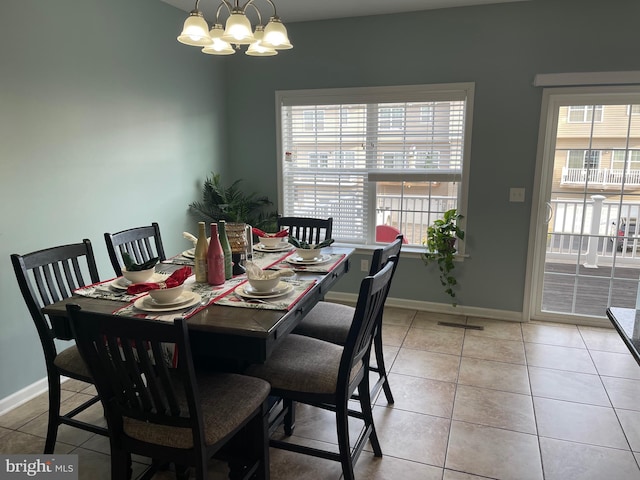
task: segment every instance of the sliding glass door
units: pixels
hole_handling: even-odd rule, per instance
[[[534,247],[531,288],[531,318],[596,324],[605,324],[605,311],[608,306],[635,307],[640,275],[640,130],[640,88],[600,88],[549,89],[543,94],[542,149],[539,155],[538,200],[534,213]]]

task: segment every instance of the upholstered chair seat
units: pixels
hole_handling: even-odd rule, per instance
[[[199,372],[195,375],[201,398],[201,404],[205,437],[204,440],[207,445],[215,445],[236,430],[238,425],[260,408],[261,404],[269,394],[270,388],[268,383],[251,377],[232,374],[218,374],[212,373],[204,374]],[[193,429],[176,427],[150,423],[127,417],[123,417],[123,425],[124,433],[133,438],[146,442],[175,448],[186,449],[193,448]],[[179,406],[184,410],[188,409],[186,400],[182,395]],[[176,390],[181,393],[181,388]]]

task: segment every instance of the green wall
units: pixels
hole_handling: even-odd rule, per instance
[[[45,377],[41,348],[11,270],[9,255],[90,238],[93,242],[102,279],[113,277],[104,247],[103,233],[159,221],[168,255],[188,247],[180,233],[195,230],[195,223],[186,213],[188,204],[199,197],[202,179],[212,171],[221,172],[225,181],[243,177],[246,188],[276,199],[275,90],[454,82],[476,82],[476,99],[471,150],[472,162],[467,231],[470,257],[461,264],[461,305],[521,312],[541,93],[530,85],[536,72],[640,70],[640,45],[636,34],[640,5],[638,1],[547,0],[386,16],[287,24],[295,48],[274,58],[250,58],[240,54],[226,59],[206,56],[175,41],[186,14],[157,0],[2,0],[0,8],[0,301],[3,307],[0,324],[0,400]],[[419,260],[404,254],[390,295],[411,300],[447,303],[433,271],[425,268]],[[526,186],[527,203],[508,203],[508,188]],[[338,285],[344,292],[355,292],[361,272],[354,272]]]
[[[159,221],[167,254],[176,254],[190,245],[181,237],[184,230],[195,232],[195,222],[185,214],[189,203],[199,197],[201,180],[213,170],[223,171],[225,156],[223,59],[209,57],[175,41],[187,14],[156,0],[3,0],[0,5],[0,274],[0,400],[46,376],[43,358],[35,329],[20,294],[9,260],[10,253],[23,253],[89,238],[93,241],[101,279],[114,277],[104,246],[103,234]]]
[[[526,2],[437,10],[414,13],[294,24],[288,27],[294,50],[282,52],[275,58],[258,59],[240,58],[229,63],[228,85],[229,117],[229,154],[234,178],[244,176],[249,186],[264,189],[269,196],[276,199],[275,90],[367,86],[476,82],[472,138],[469,201],[467,216],[467,251],[469,255],[459,267],[459,305],[522,313],[531,204],[542,90],[531,86],[536,73],[640,70],[640,42],[637,35],[637,21],[640,16],[640,3],[635,0],[618,1],[566,0],[535,0]],[[403,254],[390,295],[410,300],[447,303],[433,266],[427,269],[418,258]],[[526,187],[526,203],[508,203],[509,187]],[[355,294],[361,273],[355,272],[339,284],[338,288]],[[280,12],[285,22],[287,12]]]

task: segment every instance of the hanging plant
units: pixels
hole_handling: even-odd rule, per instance
[[[443,218],[435,220],[427,229],[427,235],[423,243],[426,248],[426,252],[421,255],[425,264],[437,263],[439,271],[439,277],[441,284],[445,287],[445,291],[451,298],[453,306],[457,306],[455,288],[458,284],[457,280],[453,273],[455,266],[456,243],[457,239],[464,240],[465,233],[458,225],[458,221],[465,217],[459,214],[456,209],[450,209],[444,213]]]

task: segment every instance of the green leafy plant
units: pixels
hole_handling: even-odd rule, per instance
[[[440,282],[445,288],[445,292],[451,297],[453,306],[457,306],[455,288],[458,284],[457,280],[452,272],[455,268],[454,258],[457,251],[456,244],[457,239],[464,240],[465,232],[458,226],[458,221],[465,217],[459,214],[456,209],[450,209],[444,213],[443,218],[435,220],[427,229],[427,235],[423,243],[427,251],[421,255],[425,264],[437,263],[440,274],[439,275]]]
[[[192,202],[189,206],[191,214],[199,221],[205,221],[207,224],[221,220],[234,223],[245,223],[269,231],[275,230],[277,221],[277,211],[268,209],[273,203],[265,196],[260,196],[255,193],[245,194],[239,187],[241,180],[237,180],[227,187],[223,185],[219,174],[212,173],[211,177],[207,177],[203,185],[201,201]]]
[[[154,267],[159,262],[159,257],[152,258],[141,264],[137,264],[133,258],[126,252],[122,252],[122,256],[125,267],[129,272],[147,270]]]
[[[303,240],[299,240],[295,237],[289,236],[288,239],[288,243],[292,244],[295,248],[310,249],[318,249],[322,248],[327,247],[334,243],[335,239],[327,239],[317,244],[318,245],[310,244]]]

